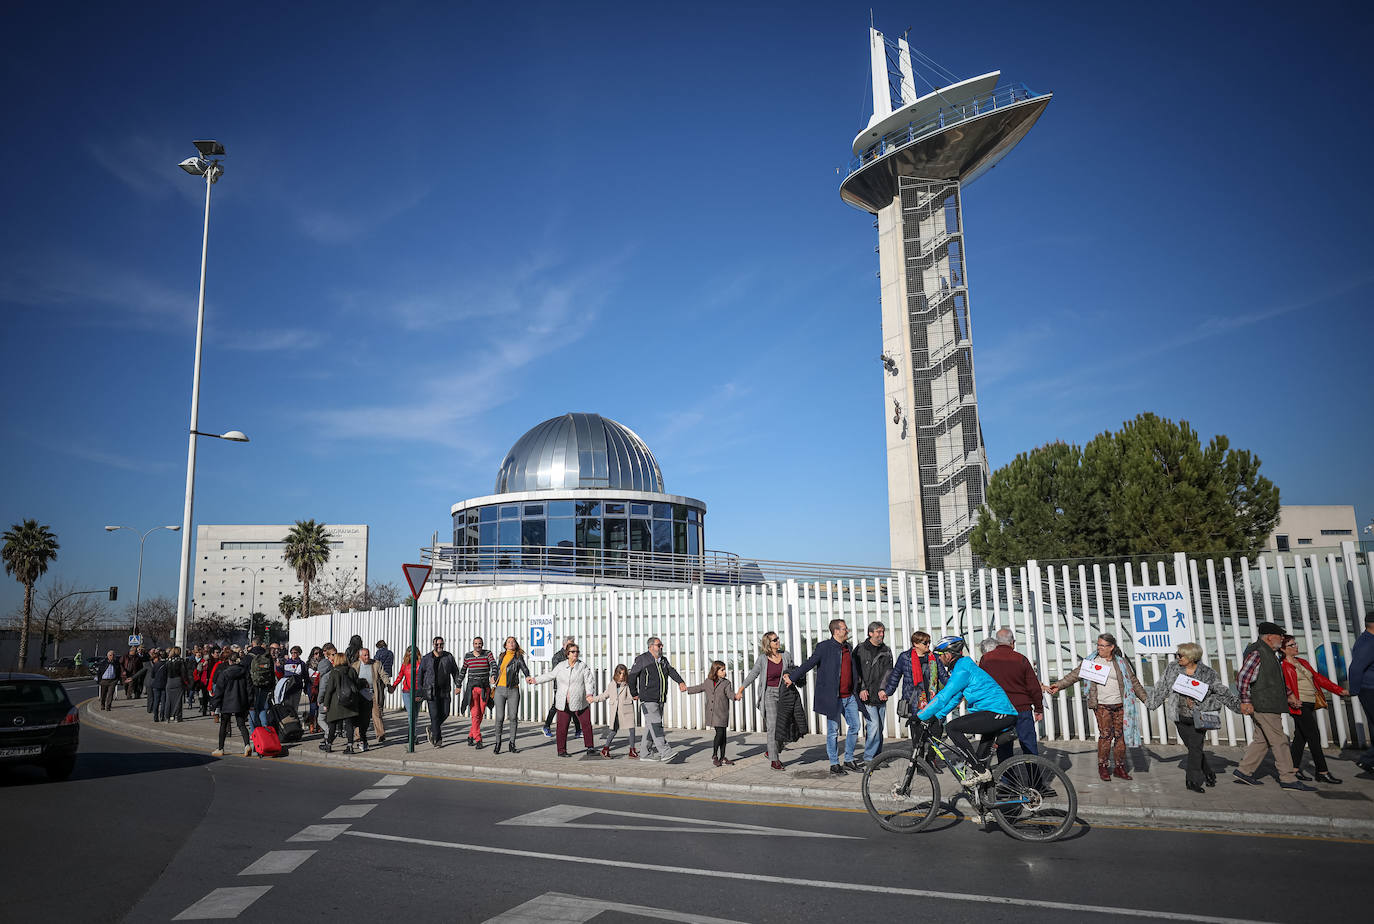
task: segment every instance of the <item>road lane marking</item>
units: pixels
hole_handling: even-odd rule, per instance
[[[499,825],[568,828],[592,830],[772,836],[858,839],[851,836],[748,824],[713,821],[672,816],[569,805],[555,805],[499,822]],[[603,815],[656,821],[658,825],[590,823],[575,821],[589,815]]]
[[[483,924],[584,924],[607,910],[619,915],[639,915],[652,920],[678,922],[682,924],[744,924],[735,920],[669,911],[659,907],[640,906],[551,892],[537,897],[488,920]]]
[[[411,777],[406,775],[393,774],[389,774],[384,776],[374,785],[380,787],[398,787],[404,785],[410,781]]]
[[[680,867],[621,860],[584,857],[475,844],[449,842],[361,831],[347,831],[348,836],[465,851],[587,865],[611,867],[622,871],[631,870],[809,888],[919,898],[1020,907],[1032,907],[1079,914],[1100,914],[1082,904],[1006,896],[969,894],[837,881],[818,882],[814,880],[730,871]],[[1109,910],[1115,916],[1208,924],[1271,924],[1260,920],[1114,907]]]
[[[312,849],[305,850],[288,850],[270,851],[243,870],[237,875],[244,876],[289,874],[317,852]]]
[[[235,918],[259,898],[270,890],[272,885],[222,888],[216,889],[176,916],[173,920],[189,920],[230,919]]]
[[[353,800],[383,799],[393,794],[397,790],[388,788],[370,788],[362,791],[352,797]]]
[[[316,842],[331,841],[341,834],[347,831],[349,824],[319,824],[307,826],[287,839],[288,842]]]
[[[339,806],[322,817],[326,819],[361,818],[365,816],[376,807],[376,803],[365,803],[363,804],[347,804]]]

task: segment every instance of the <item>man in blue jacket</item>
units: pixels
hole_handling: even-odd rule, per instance
[[[1357,639],[1353,647],[1348,670],[1348,680],[1350,695],[1358,698],[1366,717],[1366,732],[1374,745],[1374,614],[1368,614],[1365,618],[1365,630]],[[1365,772],[1374,774],[1374,746],[1371,747],[1357,757],[1356,764]]]
[[[947,683],[917,716],[923,721],[946,715],[957,706],[961,698],[967,702],[968,713],[950,721],[945,727],[950,739],[964,751],[984,760],[991,748],[991,738],[984,737],[975,751],[970,745],[966,734],[991,735],[1015,724],[1017,712],[1006,693],[992,676],[963,654],[965,640],[959,636],[945,636],[933,647],[941,662],[951,668]],[[990,782],[991,772],[984,771],[976,777],[965,778],[965,783]]]
[[[826,748],[832,774],[843,775],[850,771],[861,772],[865,765],[853,759],[858,735],[859,709],[855,693],[859,687],[852,649],[848,642],[848,628],[844,619],[832,619],[829,624],[831,638],[818,643],[808,659],[783,678],[789,685],[813,669],[818,669],[813,695],[813,710],[827,719]],[[838,744],[839,722],[842,714],[846,725],[846,734],[843,765],[839,760]]]

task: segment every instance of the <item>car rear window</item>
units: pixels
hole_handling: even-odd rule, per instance
[[[41,680],[0,680],[0,708],[39,705],[58,705],[68,701],[65,692],[59,684]]]

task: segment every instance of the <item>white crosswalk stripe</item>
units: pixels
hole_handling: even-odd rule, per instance
[[[304,862],[316,853],[312,848],[303,850],[290,850],[270,851],[238,874],[242,876],[265,875],[277,875],[291,873]]]
[[[365,803],[363,804],[346,804],[335,808],[323,817],[327,819],[360,818],[365,816],[376,807],[376,803]]]
[[[236,918],[254,902],[273,887],[269,885],[223,888],[216,889],[200,900],[176,916],[173,920],[203,920]]]
[[[300,842],[331,841],[351,826],[347,824],[321,824],[307,826],[297,833],[288,838],[288,842]]]

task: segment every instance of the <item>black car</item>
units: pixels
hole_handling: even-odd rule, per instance
[[[74,769],[79,740],[79,710],[71,702],[61,684],[42,675],[0,672],[0,767],[21,764],[33,764],[43,766],[51,780],[65,780]]]

